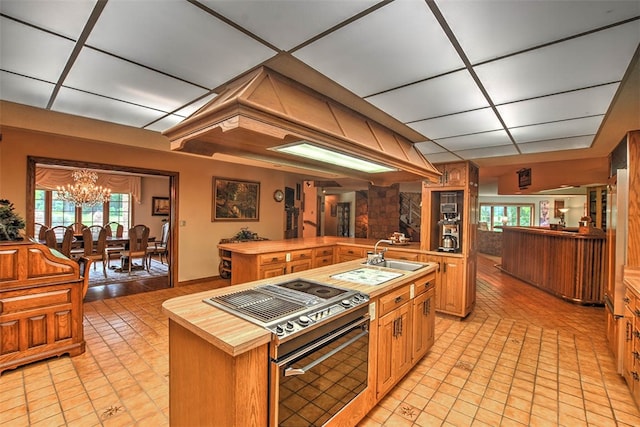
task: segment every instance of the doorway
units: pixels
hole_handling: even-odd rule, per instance
[[[177,216],[178,196],[177,192],[179,177],[179,172],[168,171],[90,162],[28,156],[27,161],[27,177],[26,214],[27,224],[26,229],[27,235],[34,235],[35,227],[35,216],[36,170],[38,166],[52,166],[77,169],[88,169],[116,173],[165,177],[169,178],[169,213],[167,220],[170,225],[169,229],[168,252],[167,262],[169,267],[168,272],[168,286],[172,287],[177,283],[178,267],[174,260],[178,260],[177,229]]]

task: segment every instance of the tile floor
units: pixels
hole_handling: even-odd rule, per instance
[[[603,308],[577,306],[559,300],[499,272],[491,259],[480,257],[477,308],[463,321],[438,315],[436,322],[436,343],[430,352],[360,424],[364,427],[377,426],[633,426],[640,426],[640,415],[623,380],[615,371],[613,360],[606,346]],[[205,290],[217,285],[210,283],[161,290],[85,303],[85,323],[86,353],[73,358],[63,357],[35,363],[4,373],[0,376],[0,426],[168,426],[168,326],[160,308],[162,301],[179,295]]]

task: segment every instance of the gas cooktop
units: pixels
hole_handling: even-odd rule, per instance
[[[203,301],[237,316],[266,328],[277,335],[281,339],[296,335],[306,329],[315,326],[349,311],[363,304],[367,303],[369,299],[367,295],[351,290],[302,279],[297,279],[281,283],[262,285],[255,288],[225,294],[204,299]]]

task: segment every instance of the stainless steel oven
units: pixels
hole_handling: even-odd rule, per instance
[[[294,279],[289,281],[263,285],[205,299],[206,302],[266,328],[272,332],[269,356],[269,423],[272,426],[321,426],[367,387],[369,340],[369,297],[357,291],[338,287],[303,279]]]
[[[271,378],[270,409],[278,412],[270,415],[271,423],[284,427],[321,426],[367,388],[369,340],[369,321],[368,308],[365,306],[354,312],[325,324],[314,335],[316,339],[311,339],[285,354],[271,360]]]

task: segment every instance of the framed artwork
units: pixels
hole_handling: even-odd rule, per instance
[[[550,204],[548,200],[543,200],[539,202],[540,206],[539,225],[540,226],[547,226],[549,225],[550,217]]]
[[[562,214],[559,210],[564,208],[564,200],[555,200],[554,203],[554,218],[561,218]]]
[[[170,211],[170,205],[168,197],[152,197],[152,216],[168,216]]]
[[[525,189],[529,186],[531,185],[531,168],[523,168],[517,171],[518,177],[518,183],[519,189]]]
[[[256,182],[213,177],[213,184],[212,207],[212,221],[259,221],[259,207],[260,183]]]

